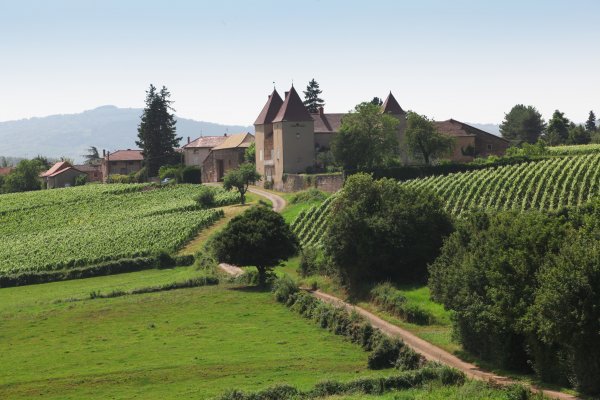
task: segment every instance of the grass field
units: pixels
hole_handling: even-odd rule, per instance
[[[145,271],[122,275],[5,289],[0,290],[0,339],[3,345],[2,364],[10,367],[0,369],[0,398],[23,399],[42,396],[51,399],[136,398],[205,398],[219,394],[230,387],[254,391],[283,381],[306,389],[325,377],[342,380],[375,373],[366,369],[367,354],[358,347],[321,329],[309,321],[300,318],[273,300],[270,293],[242,290],[224,286],[176,290],[167,292],[74,302],[54,303],[59,299],[84,296],[93,290],[131,288],[192,275],[193,269],[180,268],[175,270]]]

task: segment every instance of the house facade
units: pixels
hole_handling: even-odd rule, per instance
[[[80,165],[76,165],[73,167],[87,175],[87,182],[103,182],[102,165],[100,164],[82,164]]]
[[[182,147],[184,158],[184,162],[186,166],[195,166],[201,168],[204,162],[213,148],[223,143],[228,138],[227,134],[220,136],[202,136],[192,141],[190,141],[188,137],[188,143]]]
[[[304,173],[317,166],[317,153],[329,150],[334,135],[339,132],[345,113],[325,113],[322,107],[314,114],[309,113],[293,86],[282,99],[276,90],[272,92],[254,124],[256,136],[256,167],[265,182],[271,182],[274,188],[279,189],[283,187],[284,174],[293,174]],[[449,158],[456,162],[464,162],[473,160],[475,156],[503,155],[509,145],[508,141],[486,132],[455,120],[435,122],[440,133],[455,137],[456,143],[454,151]],[[381,112],[389,114],[399,119],[397,136],[400,147],[399,153],[403,162],[408,165],[414,162],[403,146],[406,127],[406,114],[391,92],[381,107]]]
[[[255,140],[253,135],[247,132],[226,136],[224,141],[211,149],[202,163],[202,182],[217,182],[222,181],[225,174],[229,171],[238,167],[243,163],[246,150]]]
[[[128,175],[132,173],[135,173],[142,169],[144,159],[141,150],[134,150],[129,149],[125,150],[118,150],[111,153],[110,152],[106,152],[101,164],[102,178],[105,182],[110,175],[118,174],[123,175]]]
[[[41,174],[40,177],[44,180],[47,189],[61,188],[75,186],[76,180],[79,176],[84,176],[87,174],[77,169],[67,162],[58,162],[52,166],[49,170]]]

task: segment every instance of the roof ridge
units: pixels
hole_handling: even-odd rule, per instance
[[[272,122],[293,121],[313,121],[313,119],[300,98],[294,87],[292,86],[276,116]]]

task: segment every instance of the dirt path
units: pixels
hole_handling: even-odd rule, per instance
[[[274,211],[279,212],[284,209],[286,205],[286,201],[281,197],[271,192],[255,187],[251,187],[247,190],[250,192],[266,198],[272,202],[273,208]]]

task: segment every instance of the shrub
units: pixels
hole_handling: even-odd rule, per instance
[[[276,280],[275,281],[272,287],[272,290],[277,301],[285,303],[289,298],[293,294],[299,290],[297,285],[293,279],[287,275],[285,275],[281,278]]]
[[[181,174],[181,178],[183,183],[196,184],[200,184],[201,182],[201,170],[199,167],[191,166],[187,166],[182,169]]]
[[[87,182],[87,175],[80,175],[76,177],[75,182],[75,186],[82,186],[86,184]]]
[[[290,204],[304,203],[311,202],[323,201],[327,199],[328,194],[315,188],[312,188],[305,191],[298,192],[292,196],[290,200]]]
[[[381,369],[393,367],[398,359],[400,351],[403,346],[402,341],[385,338],[381,339],[368,358],[368,367],[371,369]]]
[[[203,186],[200,192],[194,199],[198,204],[204,208],[211,208],[216,205],[215,198],[215,191],[208,187]]]
[[[161,181],[168,178],[171,179],[175,180],[177,182],[182,182],[182,171],[181,167],[177,166],[165,165],[160,167],[159,172],[159,177]]]
[[[110,174],[107,179],[107,183],[127,184],[132,183],[131,177],[127,175],[117,174]]]

